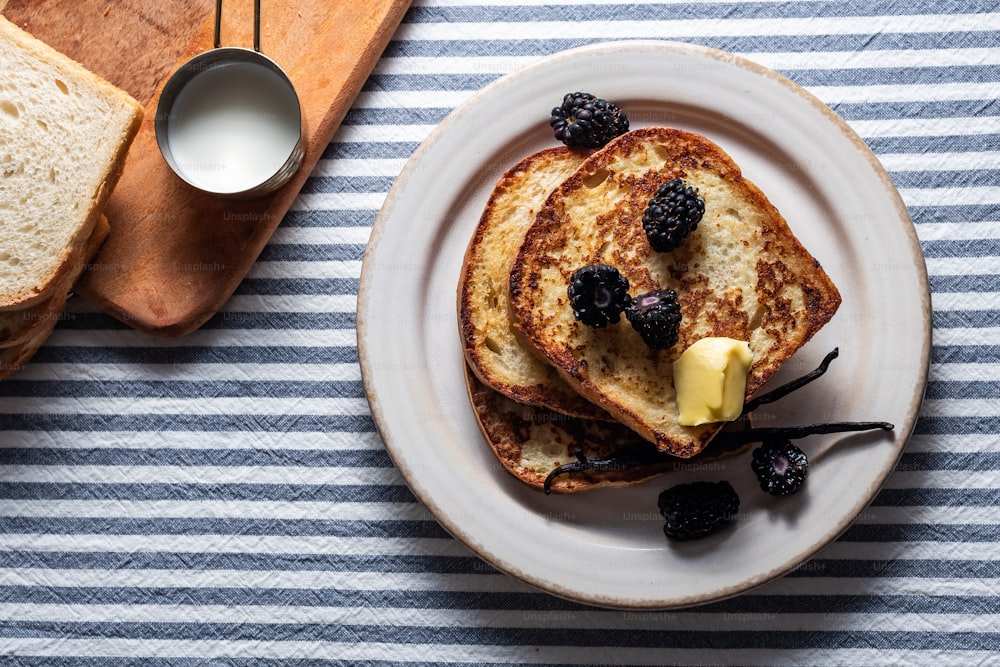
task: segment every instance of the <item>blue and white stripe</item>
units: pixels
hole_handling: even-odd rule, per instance
[[[670,2],[547,0],[417,0],[280,229],[228,305],[200,330],[180,340],[153,340],[76,301],[28,369],[0,385],[0,664],[22,667],[204,667],[223,664],[236,667],[550,664],[555,665],[1000,665],[1000,170],[1000,11],[993,0]],[[914,436],[883,491],[842,537],[790,575],[740,597],[688,610],[634,613],[585,608],[535,591],[493,570],[446,534],[404,485],[377,436],[361,384],[355,335],[355,301],[365,244],[386,192],[412,152],[449,111],[496,78],[560,50],[606,39],[673,39],[732,51],[789,76],[839,113],[870,145],[901,189],[925,252],[933,292],[934,344],[926,402]]]

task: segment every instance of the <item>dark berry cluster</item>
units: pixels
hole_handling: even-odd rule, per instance
[[[688,540],[703,537],[713,533],[729,522],[738,510],[740,503],[737,493],[727,481],[709,482],[701,481],[669,487],[659,495],[659,509],[666,522],[664,526],[664,535],[673,540]],[[751,465],[762,490],[774,496],[787,496],[799,490],[805,480],[808,470],[808,462],[806,454],[788,439],[765,441],[762,446],[754,450]]]
[[[619,322],[621,314],[631,300],[628,294],[629,282],[615,267],[604,264],[593,264],[582,267],[574,272],[568,288],[568,296],[576,319],[591,327],[600,328]]]
[[[728,481],[713,482],[699,481],[673,486],[661,492],[658,498],[659,511],[665,520],[664,533],[671,540],[683,541],[704,537],[717,531],[735,518],[740,505],[740,500],[736,492]]]
[[[673,290],[657,290],[633,298],[628,294],[629,282],[615,267],[605,264],[591,264],[577,269],[571,277],[568,289],[569,301],[576,319],[589,326],[599,328],[618,323],[623,312],[630,323],[651,349],[664,349],[673,346],[677,341],[682,318],[676,294]]]
[[[663,491],[659,498],[659,509],[666,521],[664,531],[667,537],[674,540],[687,540],[703,537],[716,531],[728,522],[738,509],[740,501],[734,489],[727,481],[711,482],[702,481],[674,486]],[[773,496],[787,496],[799,490],[805,480],[808,470],[808,462],[806,454],[788,439],[767,440],[753,452],[751,466],[762,489]]]
[[[576,92],[565,95],[561,105],[552,109],[550,123],[556,139],[571,147],[598,148],[602,147],[615,138],[627,132],[629,128],[628,118],[622,110],[612,103],[588,93]]]
[[[682,317],[675,290],[657,290],[633,298],[626,307],[625,314],[629,322],[640,335],[647,346],[653,349],[666,349],[677,343]]]
[[[774,496],[785,496],[796,492],[805,481],[808,471],[808,459],[805,453],[788,439],[783,440],[765,441],[761,446],[753,451],[751,465],[760,485],[761,489]]]
[[[679,247],[683,242],[697,227],[703,216],[705,209],[704,201],[694,188],[687,186],[681,178],[675,178],[660,186],[657,192],[650,201],[642,217],[643,229],[652,248],[658,252],[669,252]]]

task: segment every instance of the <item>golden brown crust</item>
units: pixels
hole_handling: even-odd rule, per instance
[[[572,387],[665,451],[687,458],[704,449],[720,426],[679,427],[671,364],[688,345],[701,337],[722,335],[749,341],[755,358],[747,386],[748,397],[831,318],[841,303],[839,292],[819,265],[792,233],[784,219],[756,186],[744,179],[739,168],[723,150],[700,135],[669,128],[645,128],[627,133],[593,155],[550,196],[529,230],[513,264],[509,284],[512,318],[527,342],[559,369]],[[599,262],[615,265],[628,279],[632,296],[656,289],[675,289],[684,316],[678,343],[668,350],[651,351],[625,321],[604,329],[592,329],[575,321],[564,293],[573,272],[582,265]],[[706,203],[705,215],[697,230],[673,253],[655,253],[649,246],[641,225],[642,212],[660,184],[678,176],[697,188]]]
[[[577,451],[588,458],[606,456],[618,449],[644,441],[633,432],[615,422],[581,418],[514,401],[483,384],[467,365],[466,376],[470,398],[481,432],[505,470],[529,486],[541,491],[549,473],[561,465],[575,461]],[[634,485],[669,471],[679,460],[639,469],[584,472],[556,477],[550,491],[560,494],[578,493],[602,487]]]
[[[608,415],[570,388],[551,365],[537,356],[532,348],[525,344],[511,325],[507,300],[507,282],[514,255],[536,213],[552,190],[581,164],[590,152],[556,147],[536,152],[522,159],[499,178],[490,196],[466,251],[458,289],[459,328],[466,360],[481,382],[516,401],[546,407],[557,412],[584,417],[610,419]]]
[[[481,432],[504,469],[520,481],[537,490],[542,490],[549,474],[561,465],[578,461],[577,453],[588,459],[606,457],[621,449],[649,444],[631,430],[616,422],[575,417],[516,402],[484,385],[467,366],[466,377],[469,395]],[[747,443],[737,446],[712,448],[702,451],[694,460],[671,457],[639,467],[621,467],[614,469],[580,471],[557,476],[551,481],[550,492],[560,494],[576,494],[600,488],[634,486],[669,472],[683,470],[687,464],[717,461],[746,451],[751,445]]]

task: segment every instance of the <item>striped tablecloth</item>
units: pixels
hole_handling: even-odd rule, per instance
[[[229,304],[201,330],[178,340],[153,340],[76,300],[28,369],[0,385],[0,664],[22,667],[162,666],[435,665],[1000,665],[1000,60],[1000,10],[994,0],[847,0],[720,2],[417,0],[287,218]],[[363,253],[378,210],[406,160],[432,128],[467,97],[504,73],[566,48],[608,40],[641,38],[696,43],[737,53],[788,76],[834,109],[869,143],[897,184],[916,225],[931,276],[934,322],[931,375],[921,419],[898,467],[872,505],[844,535],[792,574],[739,597],[690,609],[639,613],[594,609],[559,600],[493,570],[445,533],[408,491],[375,431],[360,378],[355,331],[355,304]]]

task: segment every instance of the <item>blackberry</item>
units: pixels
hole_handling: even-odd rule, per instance
[[[561,106],[555,107],[551,113],[550,123],[556,139],[571,147],[599,148],[628,131],[629,123],[627,116],[615,105],[588,93],[574,92],[564,96]]]
[[[655,349],[667,349],[677,342],[682,317],[675,290],[656,290],[631,299],[625,309],[625,315],[633,327],[640,335],[648,347]]]
[[[621,313],[629,302],[628,290],[629,286],[628,280],[614,267],[606,264],[594,264],[584,266],[573,273],[568,289],[568,296],[576,319],[591,327],[602,328],[611,323],[619,322]]]
[[[642,217],[642,225],[651,247],[658,252],[669,252],[680,246],[683,242],[697,227],[703,216],[705,208],[704,200],[699,197],[695,189],[687,186],[681,178],[676,178],[661,185],[649,203]]]
[[[808,459],[805,453],[788,439],[765,441],[762,446],[753,451],[751,466],[760,484],[761,489],[774,496],[785,496],[796,492],[804,482],[808,471]]]
[[[715,532],[734,519],[740,505],[740,500],[736,492],[728,481],[711,482],[700,481],[673,486],[660,493],[658,500],[659,511],[666,521],[663,529],[667,538],[680,541],[700,538]]]

